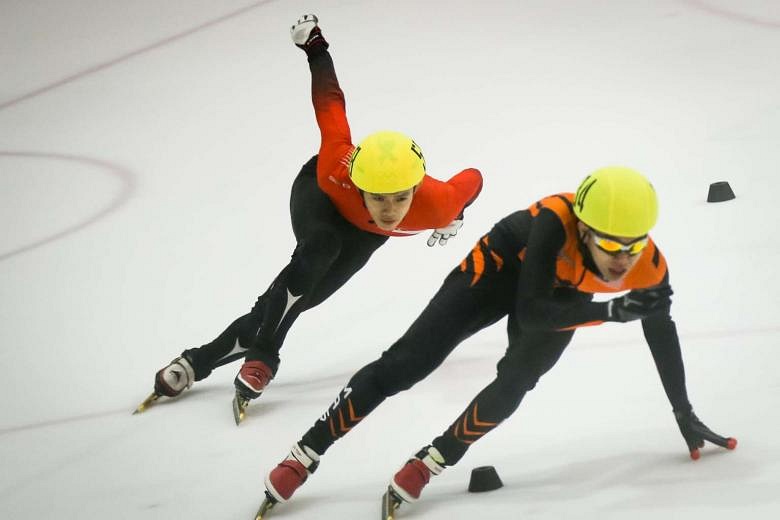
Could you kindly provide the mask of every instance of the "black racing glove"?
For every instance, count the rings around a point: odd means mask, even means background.
[[[737,439],[730,437],[723,437],[714,433],[705,425],[701,422],[692,410],[686,411],[675,411],[674,414],[679,427],[688,447],[692,459],[697,460],[700,456],[699,448],[703,448],[705,441],[707,441],[730,450],[736,449]]]
[[[645,318],[651,315],[668,309],[671,304],[670,296],[674,293],[669,285],[662,286],[646,289],[639,289],[633,290],[622,296],[613,299],[608,302],[607,311],[607,321],[626,322]]]

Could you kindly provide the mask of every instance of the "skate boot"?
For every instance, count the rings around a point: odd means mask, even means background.
[[[135,409],[134,414],[145,411],[145,409],[162,396],[171,397],[176,397],[185,390],[191,387],[195,380],[195,373],[190,359],[184,355],[176,358],[166,366],[158,371],[155,376],[154,391]]]
[[[400,498],[407,502],[413,502],[419,499],[421,492],[425,485],[429,482],[431,475],[439,475],[444,469],[444,459],[440,452],[434,447],[429,445],[421,450],[402,467],[395,475],[390,484],[390,490]]]
[[[267,364],[258,360],[245,362],[234,380],[234,384],[236,391],[233,403],[234,418],[237,425],[243,420],[246,408],[251,400],[259,397],[264,389],[273,377],[273,371]]]
[[[155,392],[163,396],[172,397],[177,396],[186,389],[190,388],[195,380],[195,373],[190,361],[187,357],[181,356],[175,359],[168,365],[157,372],[155,378]]]
[[[276,504],[288,501],[296,490],[305,482],[308,476],[315,471],[319,464],[319,455],[310,448],[299,443],[295,443],[287,457],[272,470],[265,478],[266,497],[257,514],[256,518],[262,518],[263,514]]]

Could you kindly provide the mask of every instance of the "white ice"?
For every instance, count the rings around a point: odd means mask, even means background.
[[[681,335],[690,397],[700,418],[717,432],[739,438],[738,450],[708,447],[696,463],[688,457],[638,324],[607,325],[578,332],[566,354],[509,419],[427,487],[420,502],[402,508],[399,518],[641,519],[646,518],[767,519],[780,517],[780,440],[778,214],[780,183],[780,3],[774,0],[420,1],[78,0],[2,1],[0,8],[0,508],[3,519],[252,519],[262,496],[264,475],[327,407],[348,377],[390,345],[410,324],[450,270],[495,221],[547,194],[573,190],[587,172],[609,163],[633,166],[651,177],[661,197],[662,215],[653,235],[668,258],[675,293],[673,311]],[[318,13],[345,93],[354,140],[382,127],[406,131],[424,148],[431,175],[443,179],[471,165],[485,174],[484,192],[466,214],[466,226],[446,247],[427,248],[425,235],[390,240],[354,279],[326,303],[302,316],[287,338],[279,374],[239,428],[233,424],[230,404],[236,363],[218,371],[183,396],[131,417],[130,411],[151,391],[154,372],[184,349],[208,342],[249,307],[287,261],[294,244],[287,211],[290,181],[319,145],[305,55],[291,44],[288,27],[304,12]],[[439,370],[411,390],[388,400],[324,456],[320,469],[273,518],[378,518],[380,493],[406,458],[445,429],[492,376],[506,344],[503,322],[464,342]],[[506,485],[495,492],[471,495],[466,490],[472,468],[493,464]],[[709,183],[728,180],[738,198],[718,205],[705,202]]]

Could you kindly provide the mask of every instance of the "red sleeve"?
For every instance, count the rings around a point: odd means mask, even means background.
[[[323,190],[331,184],[328,180],[328,176],[334,176],[337,172],[344,176],[344,169],[354,147],[351,140],[351,134],[346,115],[344,95],[339,85],[332,59],[328,51],[324,50],[309,57],[309,64],[312,76],[312,98],[317,122],[320,129],[321,137],[318,164],[318,181]],[[340,181],[345,179],[336,179]]]
[[[427,175],[415,195],[412,207],[403,222],[405,226],[409,226],[415,229],[432,229],[446,226],[462,214],[464,209],[476,199],[482,188],[482,176],[478,169],[468,168],[457,174],[444,183]]]
[[[481,191],[483,184],[482,176],[479,170],[473,168],[469,168],[457,174],[447,181],[453,192],[454,204],[456,208],[460,208],[459,214],[477,198]]]

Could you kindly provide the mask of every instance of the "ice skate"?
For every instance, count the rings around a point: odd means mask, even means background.
[[[267,513],[279,502],[272,497],[268,491],[265,492],[265,497],[255,516],[255,520],[263,520],[264,517],[267,517]]]
[[[141,402],[133,412],[135,414],[142,413],[158,399],[162,396],[156,392],[152,392],[145,400]]]
[[[396,473],[391,481],[387,492],[383,497],[382,507],[383,511],[383,520],[393,520],[395,511],[402,502],[414,502],[418,500],[423,489],[430,480],[431,475],[439,475],[444,469],[444,458],[434,446],[427,446],[421,450],[412,458]]]
[[[251,400],[259,397],[264,389],[273,377],[273,371],[268,365],[261,361],[256,360],[254,361],[248,361],[244,363],[234,381],[234,385],[236,389],[235,395],[233,401],[233,412],[236,425],[239,425],[243,420],[245,416],[246,410]]]
[[[176,358],[166,366],[158,371],[155,376],[154,391],[134,410],[133,414],[142,413],[162,396],[175,397],[181,394],[185,390],[191,387],[195,380],[195,375],[194,370],[190,361],[187,357],[181,356]]]
[[[381,520],[394,520],[395,516],[395,512],[400,506],[403,501],[403,499],[397,495],[391,486],[389,486],[382,498]]]
[[[306,446],[296,443],[286,458],[273,469],[265,478],[265,498],[256,515],[256,520],[261,520],[267,512],[277,504],[287,502],[293,494],[306,480],[310,474],[314,472],[319,464],[319,455],[311,449]]]

